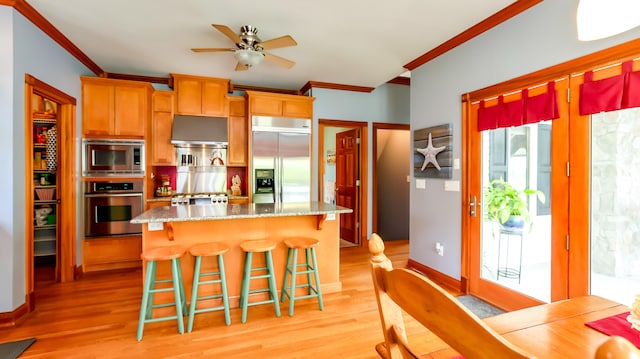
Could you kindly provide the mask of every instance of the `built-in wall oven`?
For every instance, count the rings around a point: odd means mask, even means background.
[[[130,224],[130,220],[143,212],[143,179],[133,179],[102,181],[94,181],[86,182],[84,198],[85,198],[85,238],[89,239],[96,237],[134,235],[142,233],[142,224]]]

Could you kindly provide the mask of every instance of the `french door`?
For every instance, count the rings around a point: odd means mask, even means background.
[[[589,294],[596,294],[625,303],[631,303],[634,294],[627,289],[640,287],[640,255],[640,204],[636,205],[640,190],[640,160],[636,161],[633,148],[640,147],[640,109],[634,108],[584,115],[580,114],[580,93],[585,75],[579,74],[554,80],[558,98],[559,118],[533,124],[478,131],[478,103],[472,103],[466,107],[466,144],[467,168],[463,231],[467,247],[465,269],[469,292],[507,310]],[[534,196],[527,196],[530,221],[521,230],[505,228],[486,216],[486,190],[493,179],[503,179],[517,189],[531,188],[544,193],[545,202],[541,202]],[[620,75],[622,68],[620,64],[593,71],[594,81]],[[519,100],[523,95],[519,92],[502,96],[504,103]],[[548,90],[544,85],[528,89],[530,97]],[[494,106],[499,100],[487,98],[483,106]],[[640,63],[635,63],[633,68],[640,71]]]
[[[566,287],[568,258],[566,247],[568,204],[568,179],[566,172],[568,152],[569,108],[566,98],[558,100],[560,118],[521,126],[482,131],[477,130],[479,102],[470,105],[468,128],[469,138],[469,213],[467,213],[469,233],[469,265],[468,276],[470,293],[508,310],[523,308],[567,296],[561,289]],[[502,180],[519,190],[532,189],[541,192],[541,196],[522,196],[527,202],[529,219],[522,228],[510,228],[488,217],[486,212],[487,188],[494,185],[495,180]],[[569,77],[556,80],[555,87],[557,93],[564,94],[569,84]],[[529,88],[529,97],[547,92],[546,86]],[[507,103],[522,99],[522,92],[504,96],[503,101]],[[484,106],[494,106],[499,100],[494,98],[486,100]]]

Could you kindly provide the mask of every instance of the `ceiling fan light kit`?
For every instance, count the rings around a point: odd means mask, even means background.
[[[279,66],[286,68],[290,68],[296,63],[286,59],[269,53],[265,51],[273,49],[298,45],[291,36],[287,35],[265,41],[261,41],[257,35],[258,29],[250,25],[243,25],[239,35],[234,32],[227,25],[213,24],[211,25],[230,39],[235,43],[236,48],[192,48],[192,52],[233,52],[237,62],[236,71],[241,71],[246,70],[258,64],[264,59]]]
[[[260,52],[248,48],[246,49],[241,49],[234,51],[234,55],[236,59],[240,64],[249,68],[258,64],[265,58],[264,54]]]

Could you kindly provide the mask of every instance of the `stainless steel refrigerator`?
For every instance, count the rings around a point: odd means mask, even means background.
[[[308,202],[311,198],[311,173],[310,150],[311,119],[278,118],[261,116],[252,116],[252,167],[251,179],[253,198],[253,203],[281,203]]]

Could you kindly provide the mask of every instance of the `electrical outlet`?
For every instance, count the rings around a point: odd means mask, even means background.
[[[416,179],[416,184],[415,182],[416,188],[417,189],[425,189],[426,187],[426,180],[424,179]]]
[[[443,256],[444,254],[444,246],[439,242],[437,242],[435,246],[435,250],[436,252],[439,256]]]

